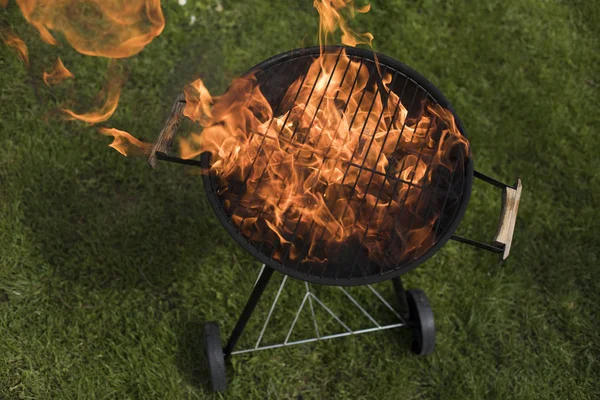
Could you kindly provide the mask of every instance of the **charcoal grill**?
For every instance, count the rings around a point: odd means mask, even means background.
[[[444,155],[447,167],[431,166],[435,154],[424,149],[426,141],[410,150],[419,158],[426,161],[429,181],[419,184],[413,181],[415,171],[403,178],[390,167],[384,173],[352,161],[340,161],[346,174],[353,168],[356,176],[368,177],[366,187],[362,187],[363,197],[357,193],[356,182],[348,188],[350,201],[355,203],[366,224],[365,234],[353,235],[337,246],[325,246],[312,230],[320,228],[313,223],[286,214],[283,224],[291,227],[283,239],[271,240],[255,236],[253,229],[260,230],[261,218],[267,218],[263,206],[243,211],[243,215],[256,218],[255,226],[245,230],[232,216],[245,206],[240,199],[246,189],[243,179],[235,185],[224,184],[212,168],[210,152],[202,153],[199,159],[183,159],[170,155],[171,142],[179,127],[186,98],[181,94],[174,103],[171,113],[151,153],[149,162],[153,168],[158,159],[202,168],[204,188],[215,215],[234,240],[263,264],[253,290],[226,345],[222,347],[218,323],[208,322],[204,328],[205,348],[213,389],[219,391],[226,389],[225,358],[234,354],[402,326],[410,327],[413,338],[413,351],[423,356],[434,350],[435,330],[431,307],[423,291],[418,289],[404,290],[400,276],[422,264],[434,254],[450,239],[500,254],[503,261],[509,254],[522,187],[520,179],[511,187],[474,170],[470,147],[458,145]],[[451,114],[460,134],[466,139],[464,126],[448,101],[438,89],[420,74],[395,59],[368,50],[341,46],[320,47],[293,50],[273,57],[253,67],[245,76],[252,76],[277,116],[285,113],[284,95],[293,82],[305,78],[312,62],[321,54],[337,58],[334,70],[342,53],[368,71],[369,81],[366,87],[374,87],[373,103],[377,98],[387,105],[392,91],[408,112],[402,127],[411,122],[416,128],[426,112],[423,104],[433,105]],[[320,335],[315,321],[316,338],[293,342],[289,341],[291,331],[307,298],[312,309],[315,300],[337,318],[311,291],[309,283],[338,286],[359,309],[375,323],[376,328],[353,331],[340,321],[346,332],[328,337]],[[491,244],[453,235],[465,212],[471,192],[473,178],[477,178],[502,190],[502,210],[497,234]],[[288,276],[305,281],[306,294],[284,343],[260,347],[262,336]],[[285,275],[270,310],[256,346],[251,349],[234,351],[235,346],[275,270]],[[370,315],[343,287],[364,284],[399,318],[399,323],[381,327]],[[369,210],[359,207],[365,198],[364,192],[374,194],[379,202],[391,204],[393,200],[402,205],[391,212],[387,209],[376,233],[369,238],[387,251],[376,258],[365,247],[364,243],[370,224]],[[426,241],[408,251],[395,254],[393,249],[415,221],[427,221],[433,211],[437,216]],[[396,296],[397,308],[393,306],[370,285],[391,279]],[[295,132],[287,143],[292,152],[304,139]],[[403,203],[411,190],[418,194],[412,205]],[[298,239],[298,227],[302,222],[310,234]],[[397,142],[393,152],[402,151],[413,142],[412,136],[408,144]],[[435,129],[427,127],[426,138],[435,139]],[[391,189],[391,196],[381,200],[384,186]],[[393,77],[391,82],[383,83],[381,78],[387,73]],[[307,257],[309,247],[320,258]],[[290,256],[291,246],[295,246],[295,257]],[[274,140],[266,135],[259,140]],[[361,144],[368,145],[368,135]],[[388,153],[390,159],[401,158]],[[397,193],[406,197],[394,199]],[[396,190],[401,185],[405,191]]]

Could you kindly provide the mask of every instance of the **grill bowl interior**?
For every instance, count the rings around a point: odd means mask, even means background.
[[[452,235],[463,216],[470,196],[473,174],[471,157],[461,157],[450,183],[451,201],[445,200],[436,224],[433,244],[419,251],[417,256],[408,256],[404,259],[385,259],[384,263],[373,261],[367,251],[361,250],[361,242],[352,238],[327,255],[328,248],[319,249],[329,261],[325,262],[306,261],[302,256],[295,259],[288,257],[273,257],[277,250],[288,256],[290,252],[278,241],[256,240],[241,233],[232,220],[232,207],[223,196],[223,191],[244,190],[244,182],[239,182],[239,189],[225,188],[215,173],[203,174],[204,187],[210,203],[219,220],[236,241],[254,256],[268,266],[293,277],[315,283],[338,285],[356,285],[373,283],[392,278],[413,269],[431,257]],[[409,117],[418,115],[422,109],[417,105],[424,99],[439,105],[452,113],[458,129],[465,138],[463,125],[447,100],[437,88],[418,73],[392,58],[363,49],[345,47],[346,54],[354,61],[360,60],[366,65],[378,66],[396,74],[389,86],[407,107]],[[306,73],[313,60],[319,56],[320,48],[313,47],[289,51],[271,58],[252,68],[247,74],[255,74],[261,91],[274,110],[278,109],[289,86]],[[323,48],[326,53],[340,53],[341,45]],[[210,153],[202,153],[202,160],[205,166],[210,167]],[[372,78],[374,83],[379,75],[373,72]],[[415,104],[409,108],[408,103]]]

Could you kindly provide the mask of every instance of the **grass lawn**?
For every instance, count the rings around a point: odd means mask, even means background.
[[[404,277],[407,286],[423,288],[432,302],[438,331],[436,352],[423,359],[410,354],[406,331],[389,331],[233,357],[229,370],[230,386],[223,398],[240,399],[587,399],[600,398],[600,277],[599,270],[600,142],[600,3],[591,1],[523,0],[457,1],[417,0],[372,0],[372,11],[356,20],[357,30],[373,32],[375,49],[408,64],[439,86],[463,120],[472,145],[476,169],[511,184],[520,176],[524,186],[511,257],[500,265],[495,255],[451,241],[427,263]],[[111,141],[85,124],[63,120],[56,109],[67,105],[83,111],[92,106],[103,82],[107,60],[79,55],[67,46],[53,47],[41,43],[36,30],[24,21],[14,1],[0,12],[0,23],[11,26],[29,45],[31,65],[29,71],[10,48],[0,45],[0,399],[155,399],[220,398],[208,392],[202,352],[201,323],[215,319],[228,335],[261,266],[233,242],[210,210],[198,176],[180,166],[162,163],[153,172],[141,158],[125,158],[106,146]],[[200,75],[215,94],[225,89],[231,79],[265,58],[293,48],[316,44],[318,18],[311,1],[223,0],[191,0],[183,7],[172,1],[162,2],[167,22],[165,30],[142,53],[121,63],[127,75],[119,107],[107,126],[124,129],[151,142],[156,137],[179,89]],[[471,202],[457,234],[489,241],[493,236],[500,206],[499,191],[476,181]],[[266,339],[285,331],[303,285],[292,285]],[[42,81],[42,71],[52,65],[58,55],[77,78],[50,90]],[[253,343],[260,321],[255,319],[241,345]],[[331,307],[346,308],[340,297],[330,297]],[[376,286],[391,299],[390,283]],[[369,301],[358,288],[353,293]]]

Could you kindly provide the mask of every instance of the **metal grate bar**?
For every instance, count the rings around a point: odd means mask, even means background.
[[[328,89],[333,76],[333,74],[339,62],[339,60],[343,51],[340,50],[335,63],[334,67],[331,72],[331,75],[328,80],[326,87],[320,100],[310,125],[309,130],[312,125],[316,116],[316,112],[318,111]],[[269,138],[274,140],[283,141],[288,143],[296,147],[293,141],[297,131],[299,124],[294,128],[294,131],[289,141],[288,141],[280,137],[286,124],[290,114],[291,114],[291,110],[290,110],[280,131],[277,138]],[[298,119],[301,120],[305,113],[306,109],[314,91],[315,85],[319,78],[322,70],[320,68],[317,77],[317,78],[313,84],[305,105],[302,111],[302,116]],[[269,160],[258,182],[256,190],[258,190],[265,174],[270,164],[270,160]],[[274,245],[269,259],[272,259],[276,250],[277,250],[277,245]],[[262,251],[263,246],[266,241],[261,241],[259,246],[258,251]],[[264,214],[265,210],[263,204],[263,208],[259,216],[259,219]],[[282,226],[284,226],[287,219],[287,214],[285,214],[284,219]],[[284,195],[282,194],[277,202],[279,204]],[[345,75],[350,64],[349,63],[344,73],[344,77]],[[297,153],[294,158],[294,162],[296,160],[299,153]],[[293,236],[295,236],[296,231],[297,227],[293,231]],[[308,136],[303,142],[303,144],[307,140]],[[301,84],[300,90],[301,92],[302,86]],[[251,237],[254,235],[252,233]],[[340,84],[341,87],[341,81]],[[337,92],[336,95],[337,98]],[[266,137],[268,136],[264,135]],[[291,244],[290,247],[291,250]]]
[[[392,196],[389,201],[383,216],[383,220],[387,219],[388,214],[397,192],[397,188],[400,181],[396,181],[392,190]],[[413,109],[417,95],[422,88],[418,85],[418,90],[415,90],[409,107],[407,110],[407,117],[409,112]],[[397,149],[403,136],[403,133],[407,124],[407,118],[405,119],[395,146],[395,149]],[[404,170],[406,160],[405,156],[400,171]],[[380,267],[380,274],[383,274],[383,270],[385,263],[382,263]],[[421,118],[420,114],[416,121],[415,126],[419,125]],[[383,224],[379,228],[376,235],[377,237],[380,235]],[[411,137],[410,142],[412,142],[414,135],[414,131]],[[412,179],[410,183],[412,184]]]
[[[348,94],[348,97],[342,109],[342,115],[346,111],[351,99],[361,70],[364,63],[364,58],[361,57],[358,69],[352,85]],[[334,142],[337,137],[342,122],[340,119],[340,123],[337,125],[333,140],[331,142],[325,154],[328,154],[332,147]],[[320,169],[312,185],[311,190],[314,188],[320,177],[321,169]],[[358,106],[350,123],[349,130],[352,126],[358,111]],[[308,245],[308,241],[306,241],[303,246],[299,254],[302,255]],[[314,219],[309,227],[308,232],[312,232],[314,224]],[[359,100],[358,105],[360,105],[364,96],[365,92],[363,91]],[[323,155],[323,160],[322,164],[324,164],[329,158]],[[299,257],[296,267],[300,265],[301,261],[301,257]],[[312,265],[310,265],[308,274],[312,269]],[[340,88],[344,80],[340,81]],[[369,71],[369,73],[372,73],[372,67]],[[296,228],[300,221],[299,219]],[[349,62],[348,66],[351,64]],[[337,92],[336,97],[337,99]]]
[[[268,135],[264,135],[262,140],[257,151],[256,155],[251,164],[249,168],[244,182],[247,182],[254,169],[256,161],[260,156],[265,139]],[[294,97],[293,103],[295,103],[300,93],[305,81],[305,79],[308,73],[308,69],[306,73],[303,76],[299,88]],[[279,109],[281,106],[281,102],[277,108],[277,113],[274,113],[269,125],[270,126],[275,119],[280,110]],[[279,135],[280,135],[284,128],[291,113],[288,113],[280,130]],[[243,225],[245,217],[241,222],[237,228],[236,233],[241,236],[240,230]],[[232,215],[234,215],[237,210],[237,207],[233,210]],[[315,82],[319,79],[320,70]],[[251,237],[247,239],[250,241]]]
[[[260,152],[261,152],[264,141],[267,135],[262,135],[263,139],[260,144],[257,153],[256,157],[254,158],[244,181],[248,180],[253,170],[256,161],[259,157]],[[303,75],[299,88],[294,97],[294,103],[295,103],[300,93],[305,81],[305,79],[308,73],[307,69],[307,73]],[[268,131],[275,119],[281,110],[280,110],[282,103],[281,101],[277,106],[277,110],[274,112],[269,124]],[[280,134],[283,130],[283,128],[287,122],[287,117],[289,117],[288,113],[280,131]],[[257,132],[252,132],[250,139],[251,142],[255,135],[260,134]]]
[[[374,106],[379,94],[379,87],[377,87],[373,96],[373,100],[369,108],[367,115],[366,120],[368,120],[370,116]],[[360,145],[360,142],[364,134],[367,124],[365,123],[362,128],[358,139],[357,144],[350,159],[353,159]],[[346,169],[342,178],[341,184],[342,186],[345,181],[348,173],[350,169],[350,165]],[[355,190],[358,183],[358,179],[357,179],[351,189],[351,192],[349,196],[350,199],[352,198]],[[343,219],[346,213],[349,206],[350,200],[342,213],[341,219]],[[353,118],[350,127],[352,126],[358,112],[359,107],[358,106]],[[322,269],[322,274],[323,274],[328,263],[329,263],[329,258]],[[364,97],[366,90],[363,90],[361,97],[361,102]],[[320,240],[321,240],[325,232],[325,228],[323,228]],[[332,176],[335,168],[331,171],[330,177]],[[336,235],[339,230],[339,226],[336,233]],[[338,270],[336,273],[336,279],[337,275]]]
[[[333,73],[336,69],[340,58],[342,53],[342,49],[338,54],[336,61],[332,70],[331,75],[328,80],[324,92],[323,90],[323,95],[320,99],[308,129],[310,130],[314,121],[316,114],[320,107],[333,77]],[[300,116],[299,120],[301,120],[305,113],[316,85],[311,86],[311,91],[304,107],[302,111],[302,115]],[[293,140],[297,132],[298,128],[300,124],[298,124],[294,129],[294,131],[290,139]],[[319,69],[319,76],[322,70],[323,69]],[[302,143],[306,142],[306,138]],[[316,82],[314,83],[318,82],[318,78]]]
[[[356,266],[357,257],[364,239],[366,236],[367,229],[363,238],[357,247],[357,251],[356,253],[355,260],[351,269],[349,276],[352,277]],[[368,192],[371,185],[374,174],[371,174],[369,181],[365,189],[365,193],[363,196],[362,203],[364,204],[366,201]],[[368,147],[364,158],[362,162],[364,164],[367,158],[375,138],[375,133],[374,131],[370,142]],[[378,126],[381,121],[383,114],[387,108],[389,97],[389,95],[386,100],[385,108],[383,107],[377,122],[376,126]],[[362,212],[363,208],[359,206],[357,215],[355,221],[360,219]],[[360,176],[364,169],[360,169],[356,179],[356,183],[359,181]],[[395,116],[398,107],[400,103],[401,99],[399,98],[395,108],[394,115]],[[350,237],[353,234],[355,225],[354,224],[351,230]],[[378,161],[383,150],[383,145],[379,154],[377,160]],[[349,205],[351,200],[354,193],[352,193],[347,205]],[[390,131],[389,127],[385,138],[387,141],[387,134],[388,136]],[[361,271],[364,277],[364,272],[361,267]],[[391,127],[393,123],[393,117],[390,126]],[[393,78],[396,79],[396,73]],[[378,163],[376,161],[375,165]]]
[[[424,175],[424,179],[427,179],[427,176],[430,170],[430,168],[435,158],[435,154],[432,154],[427,164],[427,166]],[[407,235],[410,231],[411,226],[412,227],[416,213],[411,213],[411,215],[408,226],[407,226],[406,231]],[[420,190],[418,195],[416,203],[418,208],[418,205],[422,196],[423,192],[424,191]],[[427,131],[426,135],[424,139],[424,142],[422,147],[425,145],[431,124],[427,127]],[[421,151],[420,151],[418,160],[417,161],[417,166],[421,155]],[[439,184],[439,179],[438,182]]]
[[[308,127],[306,131],[310,131],[315,120],[318,112],[324,99],[336,69],[342,52],[340,50],[340,54],[339,54],[335,64],[322,95]],[[283,264],[287,259],[293,245],[292,243],[296,236],[298,227],[300,224],[303,215],[301,214],[295,227],[290,241],[290,245],[281,263]],[[288,218],[287,212],[284,216],[283,223],[280,225],[284,226]],[[307,135],[302,142],[300,148],[305,144],[308,139],[309,135]],[[294,156],[294,163],[296,162],[300,152],[298,151]],[[350,64],[349,62],[344,73],[344,78]],[[277,205],[278,205],[283,197],[283,193],[278,200]],[[340,82],[338,87],[341,87],[343,80],[343,78]],[[294,130],[294,135],[299,125],[299,123]],[[338,91],[336,94],[335,98],[337,98]],[[294,137],[292,134],[292,141]]]
[[[425,135],[423,139],[423,142],[419,148],[419,151],[416,163],[412,170],[411,175],[411,183],[413,182],[415,175],[416,169],[421,159],[422,151],[429,136],[430,129],[431,125],[431,120],[427,127]],[[409,186],[406,191],[404,198],[402,201],[402,205],[399,209],[404,209],[406,205],[407,198],[411,188],[413,188]],[[413,139],[418,128],[418,125],[425,111],[423,111],[414,129],[413,134],[411,138],[411,144]],[[391,247],[390,245],[390,250],[387,251],[385,257],[384,255],[384,260],[386,260],[390,254]],[[396,267],[397,269],[398,264],[397,262]],[[393,232],[396,234],[396,231]]]
[[[356,109],[348,129],[351,129],[358,113],[359,108],[357,105],[357,109]],[[344,111],[346,110],[352,96],[352,91],[348,94],[348,99],[344,107]],[[341,122],[336,129],[336,134],[329,147],[328,152],[331,147],[337,136]],[[360,97],[358,105],[359,105],[360,105],[365,94],[367,90],[363,90]],[[301,250],[299,255],[303,254],[309,241],[306,241]],[[359,75],[360,70],[359,68],[357,75],[353,84],[352,89],[353,89],[355,85]],[[295,231],[300,224],[302,216],[301,214],[297,222]],[[314,225],[314,220],[313,220],[307,232],[311,232]],[[301,260],[301,256],[300,256],[296,265],[296,267],[299,267]],[[373,71],[373,66],[368,70],[370,75]],[[289,251],[291,250],[291,246],[289,247],[287,255],[289,255]],[[323,229],[322,236],[324,235],[325,229]],[[313,184],[313,189],[316,182],[316,180]],[[295,237],[295,234],[292,238],[292,242]],[[374,103],[371,106],[372,109]],[[362,63],[361,66],[362,68]],[[283,265],[283,260],[282,263]],[[312,265],[311,268],[312,270]]]
[[[320,100],[315,111],[312,119],[307,130],[310,131],[315,120],[318,112],[324,99],[338,64],[342,51],[340,52],[337,59],[322,95]],[[287,261],[293,245],[293,241],[295,240],[299,226],[300,226],[303,215],[304,214],[300,214],[290,240],[290,244],[283,258],[280,262],[283,264]],[[281,225],[284,226],[287,221],[288,217],[288,213],[284,214],[284,219]],[[294,162],[296,162],[300,152],[298,151],[294,156]],[[308,139],[309,135],[307,135],[302,142],[302,145],[304,145]],[[343,80],[341,80],[339,86],[341,87]],[[280,198],[277,203],[278,205],[283,195]],[[299,125],[299,123],[295,129],[294,134]],[[272,256],[275,250],[275,246],[273,250]],[[347,68],[348,68],[350,64],[349,62]],[[292,135],[293,140],[294,135]],[[337,99],[337,95],[338,91],[336,94]]]
[[[357,74],[353,82],[353,84],[349,93],[347,101],[344,103],[343,112],[347,109],[347,104],[348,106],[355,85],[359,75],[360,70],[362,67],[364,60],[361,56],[359,64],[359,69],[357,70]],[[343,83],[345,80],[347,73],[351,66],[353,61],[352,57],[348,57],[349,59],[348,63],[345,69],[339,84],[339,88],[341,88]],[[322,129],[317,138],[315,146],[316,148],[320,142],[323,133]],[[337,100],[340,92],[339,91],[335,93],[334,102]],[[336,129],[336,134],[339,129],[341,122],[341,120]],[[327,156],[322,155],[325,161],[326,157]],[[315,154],[320,155],[316,151]]]
[[[415,186],[414,182],[414,173],[418,164],[418,160],[413,169],[411,178],[407,192],[407,194],[411,187]],[[415,133],[423,115],[424,114],[420,114],[416,121],[415,126],[410,142],[414,139]],[[392,197],[386,209],[386,216],[393,201],[398,182],[395,183],[394,190],[392,193]],[[402,139],[402,135],[406,125],[406,118],[396,144],[396,149]],[[406,160],[406,157],[404,157],[402,166],[399,171],[403,171]],[[411,103],[411,110],[414,103],[417,91],[416,90]],[[355,268],[357,257],[355,257],[355,261],[352,268],[351,276]],[[364,276],[365,274],[365,270],[361,268],[361,275]],[[357,246],[357,256],[361,246]],[[401,208],[403,208],[406,200],[405,196],[404,202]],[[381,225],[377,234],[378,236],[381,229]],[[420,155],[421,150],[420,148],[419,153]],[[365,231],[365,237],[367,232]],[[362,239],[361,242],[362,245]]]
[[[379,192],[376,198],[376,202],[370,217],[367,222],[363,236],[357,246],[357,251],[350,273],[350,278],[354,272],[358,258],[359,253],[369,230],[369,226],[374,216],[378,201],[385,186],[383,183],[380,187]],[[389,135],[391,128],[394,124],[401,101],[408,82],[406,79],[401,93],[395,106],[393,114],[387,129],[386,135],[376,160],[375,165],[379,162]],[[373,174],[371,174],[369,181],[364,193],[368,193],[373,179]],[[371,145],[373,140],[372,140],[364,160],[363,163],[365,162]],[[363,196],[363,205],[365,203],[368,195]],[[364,269],[361,267],[361,272],[364,278],[365,273]],[[359,213],[357,219],[360,218],[360,214],[363,208],[359,208]],[[354,224],[350,235],[351,237],[354,230]],[[395,72],[394,81],[397,76]],[[386,109],[387,107],[387,101],[386,103]]]
[[[399,136],[395,146],[395,148],[397,148],[399,144],[406,126],[406,118],[405,120],[399,134]],[[417,89],[416,89],[412,99],[408,110],[406,111],[412,110],[416,96],[419,90]],[[395,193],[395,191],[399,182],[398,180],[394,183],[394,188],[392,193]],[[392,200],[393,200],[393,195],[391,200],[390,198],[390,203],[387,207],[385,215],[386,215],[389,210],[389,205],[390,205]],[[324,274],[325,270],[325,265],[322,270],[321,277],[322,278]],[[381,225],[380,227],[377,234],[378,236],[381,230]],[[324,234],[324,229],[320,238],[321,240]],[[418,88],[422,88],[419,85]],[[406,79],[410,79],[408,78],[406,77]],[[412,142],[412,138],[411,136],[411,140]],[[415,81],[410,80],[413,82]]]
[[[316,83],[320,77],[321,73],[321,69],[319,69],[315,82],[311,85],[311,89],[301,114],[300,119],[303,117],[309,102],[313,94]],[[270,165],[271,158],[269,157],[266,165],[257,182],[255,191],[258,191],[265,175]],[[283,125],[279,132],[278,136],[280,136],[284,129],[288,119],[291,114],[291,109],[287,115]],[[259,220],[264,214],[265,210],[263,204],[263,208],[258,218]],[[291,137],[292,141],[297,131],[298,126],[297,125]],[[259,157],[258,152],[257,155],[253,161],[253,165]],[[250,236],[248,240],[251,241],[254,235],[254,231]],[[243,226],[244,218],[239,226]],[[298,93],[299,94],[302,88],[301,84]],[[261,244],[261,249],[264,242],[264,240]],[[261,146],[265,139],[263,138]]]
[[[323,165],[327,161],[334,161],[343,163],[363,170],[363,171],[382,176],[387,178],[388,180],[393,181],[399,180],[403,183],[408,184],[421,189],[426,188],[421,186],[402,179],[397,176],[392,176],[386,173],[362,166],[359,164],[353,162],[340,159],[330,159],[323,153],[313,149],[313,154],[318,156],[323,157]],[[299,148],[297,144],[289,141],[288,139],[282,138],[277,138],[265,135],[257,132],[255,135],[264,137],[268,140],[277,140],[281,142],[285,143],[291,146]]]
[[[321,73],[321,69],[319,69],[315,82],[313,83],[301,115],[299,119],[302,119],[312,96],[316,83],[320,77]],[[267,163],[256,185],[256,191],[258,191],[265,175],[270,165],[271,158],[269,158]],[[279,137],[283,131],[288,118],[291,114],[291,110],[289,111],[278,135]],[[298,126],[297,124],[292,135],[291,139],[293,140],[297,130]],[[253,165],[259,157],[258,152],[256,157],[253,161]],[[301,85],[298,94],[301,90],[303,85]],[[251,240],[253,234],[251,234],[249,240]],[[241,227],[243,224],[244,220],[242,220]],[[264,137],[262,143],[260,144],[264,143]],[[264,213],[264,207],[263,210]]]
[[[304,114],[312,96],[315,87],[321,75],[321,70],[320,68],[315,79],[315,80],[311,86],[311,89],[302,112],[301,119]],[[252,172],[257,159],[260,157],[260,152],[267,136],[268,135],[261,135],[263,137],[256,155],[252,162],[252,163],[245,181],[248,180]],[[293,104],[295,104],[298,97],[303,88],[306,77],[308,74],[308,70],[304,75],[294,98]],[[259,189],[270,163],[270,157],[257,183],[256,190]],[[291,114],[291,109],[286,116],[278,135],[278,137],[280,136],[287,123],[288,119]],[[279,114],[281,103],[278,103],[277,112],[274,113],[269,125],[269,128],[278,114]],[[243,218],[238,227],[237,232],[240,235],[240,229],[243,225],[245,218]],[[296,133],[298,126],[296,127],[291,138],[292,140]],[[251,241],[254,234],[254,231],[247,240]],[[341,54],[341,50],[336,61],[336,66]],[[262,217],[264,213],[264,208],[258,218]],[[262,247],[264,240],[260,246]],[[232,214],[235,214],[235,209]]]

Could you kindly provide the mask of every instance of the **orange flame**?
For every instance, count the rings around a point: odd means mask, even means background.
[[[22,61],[27,65],[29,65],[29,61],[28,50],[26,44],[14,33],[9,31],[5,31],[3,37],[4,42],[7,46],[12,47],[16,49]]]
[[[123,155],[125,156],[141,154],[148,154],[152,147],[152,144],[143,142],[124,131],[113,128],[99,128],[98,130],[101,134],[114,137],[113,142],[108,146],[113,148]]]
[[[67,114],[66,118],[79,120],[94,124],[108,120],[112,116],[116,109],[119,101],[122,83],[122,77],[119,76],[116,71],[116,62],[112,60],[109,64],[107,76],[107,82],[104,89],[106,93],[106,99],[103,105],[99,109],[83,113],[77,113],[69,109],[62,109],[63,112]]]
[[[62,33],[67,41],[79,52],[87,55],[120,58],[128,57],[138,53],[157,36],[162,32],[165,22],[160,5],[160,0],[130,0],[124,1],[108,0],[16,0],[26,20],[37,28],[41,37],[45,42],[54,45],[58,43],[50,31],[54,31]]]
[[[163,31],[165,22],[159,0],[16,0],[25,19],[37,29],[43,42],[54,45],[58,43],[53,34],[58,33],[77,51],[86,55],[107,57],[113,59],[129,57],[138,53]],[[117,108],[123,81],[123,77],[114,73],[114,61],[110,61],[108,69],[107,80],[103,90],[104,104],[98,108],[87,112],[76,112],[70,109],[62,109],[67,119],[75,119],[94,124],[105,121],[111,117]],[[147,145],[125,132],[114,129],[101,128],[100,133],[113,135],[115,139],[112,146],[126,156],[130,148],[137,148],[146,151]],[[43,79],[48,86],[57,84],[68,78],[75,78],[59,58],[49,72],[44,72]],[[11,34],[5,41],[10,46],[17,47],[23,60],[28,63],[27,46],[17,37]],[[5,7],[9,0],[0,0],[0,5]]]
[[[459,145],[466,151],[468,144],[455,125],[452,115],[438,105],[427,103],[417,119],[408,117],[408,110],[393,91],[389,91],[389,98],[384,102],[376,84],[368,86],[369,72],[360,62],[352,60],[343,52],[339,55],[328,53],[314,60],[305,78],[298,78],[288,89],[281,104],[289,104],[288,111],[276,116],[253,76],[239,78],[213,107],[210,119],[207,112],[187,113],[205,126],[201,135],[193,135],[184,148],[184,157],[191,157],[208,150],[212,156],[211,170],[219,177],[221,193],[230,205],[233,221],[247,237],[254,236],[271,243],[288,243],[293,235],[310,244],[305,256],[312,261],[322,261],[314,244],[322,241],[331,249],[346,243],[353,238],[367,246],[371,259],[383,262],[388,250],[384,245],[391,237],[396,226],[406,227],[412,224],[408,232],[397,231],[396,259],[426,249],[434,240],[432,229],[438,217],[434,212],[427,220],[412,221],[424,205],[437,200],[419,187],[433,184],[438,166],[452,170],[451,156]],[[303,246],[293,242],[289,251],[292,259],[301,255]],[[245,182],[244,195],[234,194],[230,188]],[[387,90],[392,78],[388,72],[382,81]],[[274,258],[281,259],[286,255],[276,252]],[[202,102],[191,98],[191,105]]]
[[[436,238],[433,230],[439,212],[426,213],[427,204],[439,204],[440,198],[425,187],[448,186],[447,177],[461,163],[454,161],[468,154],[469,145],[458,129],[451,113],[434,103],[423,100],[418,115],[412,115],[392,88],[392,74],[371,70],[342,51],[338,53],[324,52],[321,45],[321,55],[313,60],[306,75],[298,77],[287,89],[276,115],[261,89],[259,80],[254,75],[239,77],[217,102],[212,98],[199,79],[185,89],[187,105],[184,114],[203,126],[202,134],[194,133],[180,144],[182,158],[192,158],[203,152],[211,153],[211,171],[218,179],[220,197],[234,224],[246,238],[270,244],[274,248],[273,258],[280,260],[288,258],[320,263],[328,260],[322,248],[337,249],[359,242],[372,260],[384,264],[410,256],[417,257],[430,247]],[[349,6],[354,10],[352,2],[340,0],[320,1],[313,3],[321,15],[320,42],[322,46],[330,32],[339,25],[346,44],[370,43],[373,35],[353,33],[341,16],[340,7]],[[373,74],[379,74],[379,84],[373,82]],[[356,11],[366,12],[368,7]]]
[[[211,107],[214,101],[201,79],[197,79],[197,80],[185,86],[184,91],[186,99],[186,105],[183,114],[189,118],[196,121],[208,121],[212,116]]]
[[[339,27],[342,32],[341,40],[342,44],[354,47],[359,44],[372,44],[373,36],[370,32],[362,33],[357,33],[348,27],[346,19],[342,16],[341,12],[344,8],[348,10],[352,18],[357,13],[367,13],[370,9],[370,4],[360,8],[354,7],[354,0],[314,0],[313,5],[317,10],[320,18],[319,31],[319,42],[321,46],[327,44],[328,36]]]
[[[74,75],[65,67],[60,58],[57,58],[57,60],[50,72],[43,72],[43,80],[48,86],[55,85],[61,82],[66,79],[74,78]]]

